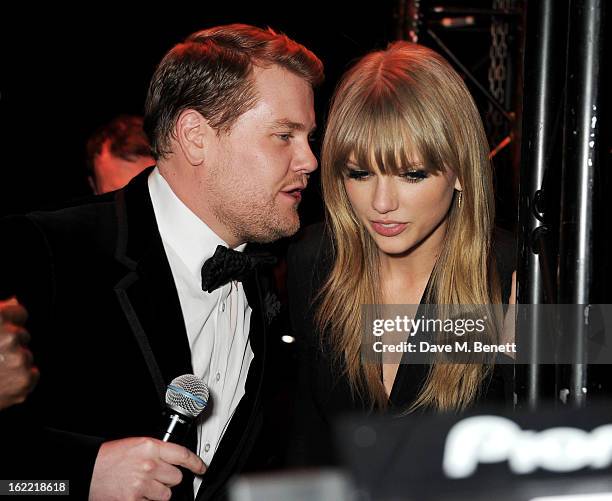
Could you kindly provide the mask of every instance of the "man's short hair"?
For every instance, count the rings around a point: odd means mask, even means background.
[[[139,157],[152,157],[152,150],[143,128],[143,118],[139,116],[125,115],[119,115],[108,123],[98,128],[90,137],[87,142],[86,149],[87,158],[86,162],[88,170],[91,176],[95,176],[94,163],[97,156],[101,154],[104,144],[107,144],[109,152],[114,156],[129,161],[133,161]]]
[[[228,132],[239,117],[255,105],[257,100],[252,74],[254,65],[266,68],[275,64],[303,78],[315,88],[323,79],[323,64],[312,52],[283,34],[243,24],[232,24],[212,28],[194,33],[182,43],[176,45],[166,54],[154,73],[149,88],[145,106],[145,129],[150,139],[154,158],[162,157],[170,152],[169,142],[176,121],[181,112],[187,109],[196,110],[206,118],[211,126],[219,132]]]

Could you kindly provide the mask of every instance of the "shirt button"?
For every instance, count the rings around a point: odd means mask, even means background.
[[[221,307],[221,311],[224,312],[225,310],[225,302],[222,302]]]
[[[219,381],[221,376],[219,372],[217,372],[216,375],[216,381]]]
[[[208,442],[205,446],[204,450],[206,451],[204,452],[208,452],[210,449],[210,445]]]

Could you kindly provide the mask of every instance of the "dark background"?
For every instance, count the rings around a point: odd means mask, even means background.
[[[187,8],[167,2],[162,9],[150,8],[139,11],[114,10],[108,6],[49,10],[32,12],[26,6],[9,15],[4,14],[0,23],[2,69],[0,79],[0,118],[2,126],[0,168],[0,215],[51,206],[64,200],[89,194],[84,167],[84,148],[87,137],[100,125],[121,113],[141,114],[148,83],[156,65],[168,49],[194,31],[219,24],[242,22],[283,31],[315,52],[325,62],[327,79],[317,96],[317,121],[322,125],[325,109],[334,84],[351,60],[376,47],[384,47],[392,37],[394,1],[374,3],[365,11],[347,2],[335,4],[342,10],[332,12],[315,4],[253,3],[249,5],[222,3],[212,7],[209,2],[194,3]]]
[[[242,22],[283,31],[315,52],[325,62],[326,82],[317,94],[317,120],[322,134],[328,102],[336,82],[352,61],[373,49],[383,48],[396,37],[398,1],[390,0],[363,3],[330,0],[305,3],[267,2],[174,4],[167,2],[156,8],[127,9],[126,5],[96,4],[86,7],[38,7],[28,4],[13,5],[0,19],[0,54],[2,63],[0,75],[0,215],[53,207],[65,201],[90,194],[84,164],[86,139],[96,128],[120,113],[142,114],[148,82],[156,65],[168,49],[194,31],[218,24]],[[448,31],[441,35],[485,85],[490,39],[488,18],[477,29]],[[502,223],[511,229],[516,214],[510,168],[506,150],[497,159],[503,168],[496,168]],[[320,220],[323,214],[318,194],[318,175],[315,176],[301,206],[304,223]],[[480,108],[484,111],[487,103],[468,81]],[[471,2],[487,6],[490,2]]]

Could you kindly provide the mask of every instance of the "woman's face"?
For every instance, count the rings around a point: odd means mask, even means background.
[[[354,212],[370,234],[381,252],[390,255],[405,254],[429,240],[441,241],[431,236],[439,236],[444,234],[445,227],[444,223],[452,201],[453,189],[462,189],[455,174],[447,168],[444,172],[430,173],[425,171],[420,161],[416,162],[406,170],[397,175],[383,175],[377,170],[371,170],[366,166],[357,165],[351,157],[347,163],[347,172],[344,179],[345,188]]]

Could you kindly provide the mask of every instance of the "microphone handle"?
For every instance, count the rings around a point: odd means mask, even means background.
[[[168,406],[164,412],[166,426],[163,432],[161,440],[165,442],[169,442],[184,446],[187,446],[187,436],[194,419],[187,417]],[[183,480],[178,484],[172,487],[172,495],[171,499],[188,499],[188,496],[193,496],[193,483],[184,480],[193,478],[192,472],[182,466],[178,466],[183,475]]]
[[[163,434],[162,441],[176,443],[184,446],[186,437],[192,422],[192,420],[187,418],[181,414],[171,409],[167,409],[167,415],[168,419],[166,428]]]

